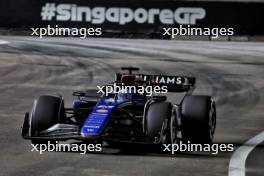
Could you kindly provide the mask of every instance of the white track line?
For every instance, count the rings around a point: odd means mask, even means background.
[[[5,44],[11,43],[10,42],[2,40],[0,40],[0,45]]]
[[[245,166],[246,160],[249,154],[256,146],[264,141],[264,131],[254,137],[249,140],[235,151],[232,156],[229,164],[229,168],[228,175],[231,176],[244,176],[246,175],[246,171]]]

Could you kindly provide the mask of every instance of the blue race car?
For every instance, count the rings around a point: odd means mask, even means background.
[[[146,93],[130,92],[119,92],[107,94],[98,94],[96,90],[81,91],[72,93],[76,97],[71,108],[64,107],[64,100],[62,96],[48,95],[43,95],[34,101],[33,107],[31,113],[26,112],[22,129],[22,138],[29,139],[34,143],[44,143],[48,141],[60,141],[70,139],[76,139],[86,141],[104,141],[110,143],[114,142],[123,143],[136,143],[153,144],[176,143],[180,140],[198,143],[212,143],[214,136],[216,124],[216,108],[215,103],[210,96],[195,95],[191,95],[195,85],[195,78],[183,76],[149,75],[131,73],[140,69],[132,67],[126,67],[121,70],[128,70],[128,73],[116,73],[115,82],[107,85],[119,84],[131,86],[166,86],[168,92],[177,92],[184,93],[184,97],[179,104],[168,102],[166,96],[157,95],[147,96]]]

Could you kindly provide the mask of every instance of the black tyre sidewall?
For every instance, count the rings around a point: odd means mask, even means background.
[[[33,108],[31,116],[31,134],[32,136],[36,135],[40,132],[50,127],[59,122],[59,119],[61,115],[63,106],[63,102],[61,98],[62,97],[51,96],[47,95],[43,95],[38,98],[34,107]]]
[[[151,138],[158,136],[158,133],[161,131],[163,123],[166,118],[169,120],[171,115],[171,103],[167,102],[154,102],[148,107],[145,119],[145,123],[146,135]]]
[[[193,143],[208,143],[208,144],[212,143],[212,138],[210,134],[210,124],[209,126],[210,114],[211,108],[215,108],[215,104],[213,107],[212,105],[212,101],[210,96],[186,96],[182,103],[182,135],[185,142],[189,141]]]

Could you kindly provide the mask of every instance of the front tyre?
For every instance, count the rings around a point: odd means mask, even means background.
[[[168,136],[167,134],[170,134],[169,131],[162,131],[162,128],[164,128],[164,130],[168,130],[168,122],[170,119],[172,110],[172,106],[171,103],[162,101],[163,102],[155,102],[149,105],[148,109],[147,110],[144,125],[145,132],[147,137],[152,140],[155,141],[155,137],[156,138],[162,137],[161,142],[161,143],[165,143],[167,142],[169,137]],[[167,126],[166,127],[166,128],[163,127]],[[165,134],[160,134],[163,133]]]
[[[62,98],[58,96],[42,95],[36,100],[35,101],[32,109],[30,123],[30,132],[32,137],[37,137],[41,131],[45,130],[54,125],[62,121],[66,118],[66,116],[64,112],[64,105],[63,100]],[[45,143],[49,140],[46,140],[32,139],[32,143],[35,144],[41,143]]]

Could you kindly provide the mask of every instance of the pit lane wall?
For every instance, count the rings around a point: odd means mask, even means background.
[[[264,36],[264,23],[262,18],[264,17],[264,3],[257,2],[253,3],[245,2],[210,2],[159,0],[95,0],[15,0],[0,0],[0,28],[29,30],[32,27],[44,27],[48,25],[63,27],[94,27],[92,28],[102,27],[103,35],[130,34],[141,34],[145,36],[155,36],[162,37],[163,27],[179,27],[179,25],[191,25],[192,27],[211,28],[217,27],[234,28],[234,35],[246,35],[251,36],[260,35]]]

